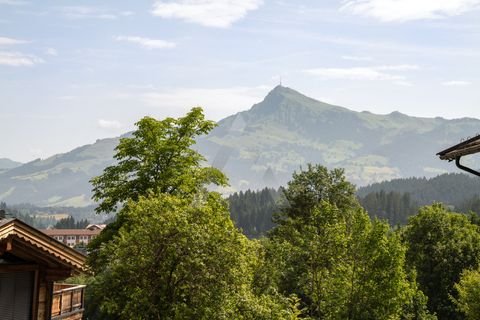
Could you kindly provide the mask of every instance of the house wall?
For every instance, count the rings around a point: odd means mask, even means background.
[[[51,309],[52,293],[53,285],[53,281],[47,281],[43,275],[39,278],[38,282],[37,315],[37,320],[50,320]]]

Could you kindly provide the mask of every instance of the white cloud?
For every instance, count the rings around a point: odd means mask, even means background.
[[[111,120],[99,119],[97,122],[98,126],[103,129],[113,130],[122,128],[123,126],[119,121],[115,120]]]
[[[467,81],[455,80],[451,81],[447,81],[442,83],[442,85],[447,86],[467,86],[471,85],[471,82]]]
[[[152,49],[165,49],[172,48],[176,47],[176,43],[158,39],[153,39],[134,36],[118,36],[114,38],[118,41],[124,41],[133,43],[138,44],[145,48]]]
[[[27,43],[29,41],[27,41],[16,39],[5,37],[0,37],[0,46],[9,46],[14,45]]]
[[[367,80],[371,81],[376,80],[384,80],[397,81],[397,83],[406,83],[405,76],[384,71],[405,71],[418,69],[418,66],[410,65],[391,65],[389,66],[365,67],[339,68],[316,68],[305,70],[306,73],[328,79],[358,80]]]
[[[54,48],[48,48],[45,50],[45,54],[52,56],[56,56],[58,55],[58,51]]]
[[[249,11],[257,10],[263,4],[263,0],[177,0],[169,2],[163,1],[158,1],[154,4],[152,14],[164,18],[174,18],[210,27],[227,28],[237,21],[245,17]]]
[[[41,59],[33,55],[30,55],[17,52],[10,52],[0,51],[0,65],[15,66],[32,66],[36,64],[42,63],[45,62]]]
[[[375,18],[383,22],[402,22],[414,20],[431,19],[435,19],[458,15],[476,9],[480,6],[480,0],[349,0],[344,3],[340,10],[345,10],[356,14]]]
[[[241,110],[246,110],[259,101],[271,90],[271,86],[258,86],[254,87],[240,87],[218,88],[186,88],[166,89],[147,92],[141,95],[141,99],[149,106],[158,109],[158,113],[162,116],[180,116],[190,109],[194,106],[202,106],[208,118],[218,120],[237,112]]]

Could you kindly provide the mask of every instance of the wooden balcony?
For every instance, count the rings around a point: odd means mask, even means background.
[[[52,301],[52,310],[51,314],[52,316],[51,320],[57,320],[61,319],[72,320],[82,319],[84,308],[84,295],[85,285],[59,284],[54,284],[54,289]]]

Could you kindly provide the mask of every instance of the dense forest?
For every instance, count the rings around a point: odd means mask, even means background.
[[[228,197],[228,201],[232,220],[235,221],[236,226],[242,230],[244,234],[250,237],[257,237],[261,236],[274,227],[273,217],[275,213],[278,213],[282,195],[281,189],[277,190],[270,188],[264,188],[263,190],[257,191],[248,190],[235,193]]]
[[[386,219],[392,226],[405,225],[409,217],[416,214],[420,207],[437,203],[442,203],[452,210],[466,214],[473,213],[480,215],[480,179],[463,174],[444,174],[430,179],[420,178],[397,179],[374,184],[366,187],[359,188],[356,193],[359,201],[362,206],[372,218]],[[231,217],[239,228],[249,237],[257,237],[263,235],[274,226],[274,214],[279,211],[284,203],[283,188],[277,190],[267,188],[259,191],[249,190],[232,194],[228,199],[230,207]]]
[[[430,179],[424,178],[416,178],[416,177],[386,181],[359,188],[356,194],[361,198],[365,198],[368,194],[382,191],[387,193],[392,192],[396,192],[401,194],[405,193],[409,193],[413,201],[420,205],[427,205],[436,202],[440,202],[457,207],[467,199],[470,199],[480,194],[480,179],[475,176],[457,173],[451,173],[449,174],[443,174]]]
[[[49,217],[41,217],[37,215],[36,210],[35,212],[31,210],[22,208],[8,206],[5,202],[0,202],[0,210],[4,210],[6,218],[16,218],[36,228],[41,229],[45,229],[50,226],[54,225],[57,221],[53,218]]]
[[[393,225],[404,225],[409,217],[417,213],[420,206],[430,205],[436,203],[442,203],[452,210],[467,214],[472,213],[480,215],[480,179],[471,175],[461,174],[444,174],[430,179],[422,178],[397,179],[374,184],[366,187],[361,188],[356,192],[362,205],[372,217],[377,217],[381,219],[386,219]]]
[[[90,223],[87,219],[83,219],[78,221],[76,221],[74,217],[70,216],[69,217],[58,220],[54,226],[55,229],[83,229],[87,227]]]

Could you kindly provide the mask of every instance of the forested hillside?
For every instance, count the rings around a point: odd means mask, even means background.
[[[416,214],[420,207],[438,202],[442,203],[453,210],[467,214],[472,212],[480,216],[480,178],[464,174],[445,174],[432,178],[417,178],[397,179],[375,184],[358,189],[357,194],[360,203],[370,216],[386,220],[393,226],[406,224],[409,217]],[[281,210],[282,189],[266,189],[259,191],[248,190],[244,192],[235,193],[228,197],[231,215],[237,226],[243,230],[246,235],[253,237],[263,235],[274,226],[272,222],[273,215]]]
[[[360,202],[364,208],[368,211],[371,216],[386,219],[393,225],[401,224],[405,224],[409,216],[416,214],[418,210],[421,206],[428,205],[438,202],[443,204],[456,211],[468,214],[470,211],[480,216],[480,178],[474,176],[463,174],[444,174],[430,179],[424,178],[417,178],[397,179],[374,184],[366,187],[360,188],[357,192]]]
[[[98,215],[94,214],[94,206],[80,207],[81,208],[71,207],[40,207],[29,204],[24,204],[10,205],[4,202],[0,202],[0,210],[4,210],[7,218],[17,218],[34,227],[41,229],[52,227],[64,226],[64,228],[69,228],[82,227],[87,220],[97,223],[101,223],[106,219],[105,215]],[[76,221],[81,223],[77,226]]]
[[[370,193],[383,191],[386,192],[410,193],[412,199],[420,205],[424,205],[429,204],[435,201],[457,206],[464,201],[476,195],[480,194],[480,178],[478,177],[461,173],[452,173],[448,174],[444,174],[431,178],[418,178],[414,177],[410,178],[395,179],[378,183],[375,183],[368,186],[359,188],[357,192],[359,197],[364,197]]]

